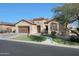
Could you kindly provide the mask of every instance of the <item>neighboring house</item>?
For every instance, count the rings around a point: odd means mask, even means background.
[[[16,33],[28,33],[33,34],[40,33],[44,31],[48,32],[49,35],[52,31],[55,31],[59,33],[59,23],[58,22],[54,20],[50,20],[43,18],[36,18],[30,21],[25,20],[23,19],[19,21],[14,25],[16,26],[13,26]]]
[[[14,24],[5,22],[0,22],[0,31],[12,32],[13,32],[15,27]]]

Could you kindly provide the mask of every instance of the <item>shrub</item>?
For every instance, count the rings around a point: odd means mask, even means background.
[[[33,41],[41,42],[47,39],[45,38],[47,37],[42,36],[30,35],[29,38]]]
[[[54,38],[55,36],[56,38],[56,32],[54,31],[52,31],[50,35],[50,37]]]
[[[57,37],[53,38],[53,42],[54,41],[58,43],[64,44],[64,40],[60,37],[55,36]]]
[[[76,36],[72,35],[71,37],[70,35],[70,40],[68,41],[79,42],[79,36]]]

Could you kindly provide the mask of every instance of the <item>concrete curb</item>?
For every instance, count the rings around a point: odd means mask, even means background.
[[[6,40],[10,41],[21,42],[28,43],[37,44],[49,46],[54,46],[63,47],[70,48],[74,48],[79,49],[79,46],[69,45],[60,44],[55,42],[51,43],[51,44],[39,42],[29,41],[20,40],[12,39],[0,38],[0,40]]]

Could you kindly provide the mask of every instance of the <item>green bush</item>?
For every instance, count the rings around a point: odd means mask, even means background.
[[[62,39],[58,37],[57,37],[52,40],[58,43],[64,44],[64,43],[63,39]]]
[[[79,36],[76,36],[72,35],[71,37],[70,35],[70,40],[68,41],[77,42],[79,43]]]
[[[50,37],[55,38],[56,36],[56,32],[54,31],[52,31],[50,35]]]
[[[41,42],[47,39],[45,38],[47,37],[42,36],[30,35],[31,36],[27,36],[33,41]]]
[[[79,40],[78,42],[79,38],[79,37],[70,37],[72,38],[68,37],[71,39],[65,40],[65,38],[59,37],[57,36],[53,38],[53,42],[54,41],[61,44],[74,45],[79,45]]]

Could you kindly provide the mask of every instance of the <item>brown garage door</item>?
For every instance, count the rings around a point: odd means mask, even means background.
[[[29,33],[30,31],[29,26],[19,26],[19,33]]]

